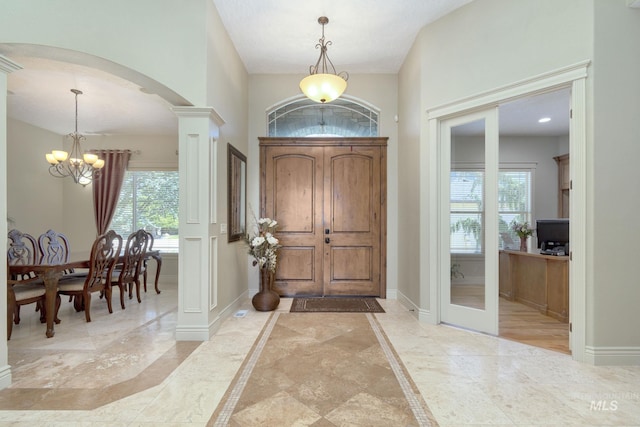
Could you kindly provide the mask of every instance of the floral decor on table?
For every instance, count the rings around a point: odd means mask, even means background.
[[[260,287],[259,291],[252,299],[252,303],[255,309],[259,311],[270,311],[275,310],[279,304],[280,298],[279,294],[272,290],[272,286],[277,265],[277,251],[281,246],[278,239],[274,235],[278,225],[277,221],[269,218],[260,218],[256,220],[257,230],[256,234],[252,236],[247,235],[245,240],[249,247],[248,253],[254,257],[253,264],[254,266],[258,265],[260,269]]]
[[[533,235],[535,229],[531,229],[528,222],[519,223],[514,221],[512,224],[512,230],[516,232],[520,239],[520,251],[527,252],[527,238]]]
[[[258,265],[261,269],[265,268],[274,273],[277,265],[277,251],[281,246],[278,239],[274,235],[278,222],[269,218],[260,218],[257,221],[258,232],[253,236],[247,236],[247,243],[249,246],[249,254],[254,257],[253,266]]]

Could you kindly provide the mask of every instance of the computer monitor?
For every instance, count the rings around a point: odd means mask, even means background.
[[[569,244],[569,219],[545,219],[536,221],[536,226],[537,244],[541,251],[546,250],[552,250],[555,248],[563,247],[563,248]]]

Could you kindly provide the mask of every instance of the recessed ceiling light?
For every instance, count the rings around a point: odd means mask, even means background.
[[[551,121],[551,118],[547,117],[544,117],[540,119],[537,121],[540,123],[545,123]]]

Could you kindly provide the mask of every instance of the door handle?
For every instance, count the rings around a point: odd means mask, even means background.
[[[325,238],[325,243],[328,244],[330,243],[330,238],[328,237]]]
[[[325,229],[325,234],[328,234],[326,235],[330,234],[330,229],[326,228],[328,229]]]

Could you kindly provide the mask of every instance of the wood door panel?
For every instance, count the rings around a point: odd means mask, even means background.
[[[279,281],[313,281],[315,276],[314,265],[315,254],[316,252],[315,247],[299,247],[287,246],[280,249],[278,255],[278,266],[275,277]]]
[[[336,284],[341,281],[357,281],[362,280],[369,281],[373,281],[373,248],[369,247],[341,247],[331,246],[331,275],[330,279],[331,283]]]
[[[373,159],[368,156],[349,154],[337,156],[331,159],[331,176],[330,180],[332,185],[331,218],[331,227],[332,233],[349,232],[370,232],[372,228],[371,219],[371,212],[374,186],[373,173]]]
[[[274,204],[273,210],[274,216],[278,220],[280,233],[314,233],[316,224],[315,212],[315,191],[317,187],[315,172],[317,159],[311,156],[293,155],[281,155],[273,158]]]

